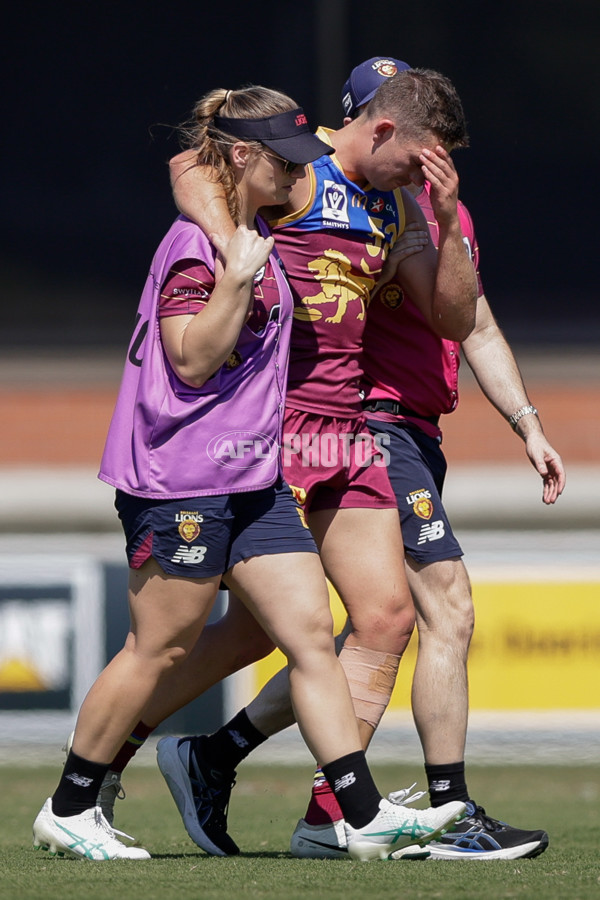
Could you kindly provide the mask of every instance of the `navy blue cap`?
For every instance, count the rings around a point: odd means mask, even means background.
[[[399,72],[412,68],[408,63],[393,58],[375,57],[364,62],[353,69],[342,90],[342,103],[345,116],[354,117],[360,107],[371,100],[382,83]]]
[[[306,116],[300,107],[282,113],[259,119],[222,117],[218,115],[214,116],[214,126],[225,133],[243,140],[248,139],[259,141],[280,155],[284,159],[297,164],[306,164],[315,160],[325,154],[333,154],[333,148],[315,136],[308,124]]]

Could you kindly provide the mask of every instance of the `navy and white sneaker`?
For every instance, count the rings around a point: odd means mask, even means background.
[[[235,772],[226,773],[210,768],[202,758],[202,737],[165,737],[158,742],[157,749],[158,766],[165,779],[182,818],[188,835],[197,845],[211,855],[228,856],[240,854],[239,848],[227,833],[227,811],[232,787],[235,783]]]
[[[533,858],[544,852],[550,842],[547,833],[541,830],[521,830],[488,816],[483,808],[468,800],[466,816],[457,822],[453,831],[445,834],[437,840],[427,844],[431,859],[454,860],[483,860]]]

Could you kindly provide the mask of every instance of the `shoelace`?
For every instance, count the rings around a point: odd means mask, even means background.
[[[115,778],[115,779],[106,780],[102,783],[99,794],[110,791],[114,793],[116,799],[124,800],[126,797],[126,793],[124,788],[120,779]]]
[[[111,826],[102,811],[101,807],[95,807],[95,824],[97,828],[109,834],[109,836],[118,841],[121,838],[125,838],[133,843],[137,840],[132,836]]]
[[[225,778],[219,779],[218,783],[209,784],[206,777],[202,772],[196,758],[195,760],[196,774],[189,773],[196,810],[199,815],[205,805],[209,805],[211,812],[210,818],[217,827],[226,829],[228,805],[232,789],[236,782],[234,777],[229,784]]]
[[[206,787],[204,792],[211,802],[213,810],[212,820],[218,827],[225,828],[227,823],[228,806],[232,789],[235,784],[235,779],[229,786],[225,781],[222,787]]]
[[[475,820],[479,823],[483,825],[486,830],[491,831],[498,831],[502,829],[504,823],[489,816],[483,807],[479,806],[475,806],[473,813],[469,815],[467,811],[466,818]]]
[[[425,796],[426,791],[417,791],[410,796],[410,792],[416,787],[416,781],[408,788],[392,792],[388,796],[388,800],[395,805],[405,805],[418,800]]]
[[[120,838],[124,838],[134,844],[137,844],[137,839],[134,837],[124,832],[114,828],[112,828],[113,836]]]

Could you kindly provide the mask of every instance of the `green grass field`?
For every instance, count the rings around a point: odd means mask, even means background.
[[[53,792],[59,768],[0,767],[0,827],[1,865],[0,896],[6,900],[73,898],[140,900],[171,897],[210,900],[272,898],[276,900],[377,900],[384,897],[405,900],[516,898],[520,900],[600,900],[600,771],[592,767],[471,767],[469,782],[472,795],[493,814],[521,827],[544,828],[550,833],[550,848],[535,860],[484,862],[399,861],[374,862],[295,860],[288,854],[289,838],[297,819],[304,813],[311,779],[311,770],[277,766],[256,767],[246,762],[240,769],[230,808],[230,831],[243,850],[240,857],[224,859],[206,857],[188,838],[169,793],[156,767],[133,765],[126,774],[127,799],[118,803],[115,826],[136,836],[154,857],[148,862],[93,863],[49,857],[47,853],[31,849],[31,824],[46,797]],[[373,771],[382,793],[408,785],[421,774],[418,769],[375,765]]]

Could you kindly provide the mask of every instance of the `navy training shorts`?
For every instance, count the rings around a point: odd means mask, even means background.
[[[427,435],[416,427],[403,423],[391,423],[369,418],[368,424],[373,436],[384,435],[381,445],[389,453],[388,474],[396,497],[401,520],[402,533],[405,550],[416,562],[423,564],[460,557],[464,554],[455,537],[441,499],[447,464],[438,440]]]
[[[253,556],[298,552],[318,552],[310,531],[306,525],[303,511],[285,482],[280,480],[272,486],[258,491],[163,500],[141,498],[117,490],[115,504],[126,536],[126,551],[130,567],[139,568],[152,556],[167,574],[193,578],[206,578],[223,574],[238,562]]]

